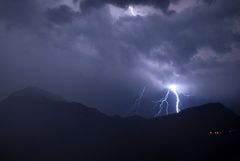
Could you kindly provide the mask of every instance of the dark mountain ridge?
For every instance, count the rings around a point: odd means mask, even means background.
[[[6,99],[1,102],[2,103],[18,103],[25,104],[23,103],[30,104],[44,103],[55,102],[66,102],[66,100],[62,98],[61,97],[44,90],[41,89],[37,87],[29,86],[31,87],[27,87],[22,90],[17,91],[8,96]]]
[[[158,118],[146,119],[136,116],[124,118],[120,117],[111,117],[104,114],[95,109],[86,106],[79,103],[68,102],[60,97],[43,90],[33,87],[31,87],[14,93],[0,103],[0,126],[1,130],[0,139],[1,142],[0,149],[3,153],[0,157],[1,160],[80,160],[88,161],[101,160],[144,160],[148,161],[155,160],[233,160],[238,156],[240,142],[239,137],[240,121],[239,116],[234,113],[219,103],[213,103],[187,109],[180,112],[180,113]]]

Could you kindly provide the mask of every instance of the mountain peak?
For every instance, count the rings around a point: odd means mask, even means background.
[[[236,122],[239,123],[239,116],[229,109],[222,104],[220,103],[209,103],[207,104],[206,104],[190,108],[187,109],[182,111],[179,113],[179,117],[183,118],[183,119],[185,122],[185,124],[190,123],[188,124],[200,125],[204,127],[203,125],[205,125],[212,128],[215,127],[215,128],[220,127],[218,128],[230,127],[233,125],[237,127],[240,127],[235,124]]]
[[[219,112],[224,113],[234,113],[222,104],[220,103],[206,103],[208,104],[204,104],[199,106],[189,108],[181,111],[183,113],[190,113],[194,112],[199,113],[221,113]]]
[[[59,96],[56,95],[52,93],[42,89],[38,87],[30,86],[15,92],[8,96],[3,102],[11,102],[28,104],[28,103],[32,104],[33,103],[42,103],[59,102],[65,102],[65,100]]]

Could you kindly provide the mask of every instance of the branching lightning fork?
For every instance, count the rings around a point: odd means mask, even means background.
[[[177,86],[173,84],[174,85],[170,85],[166,88],[168,89],[167,92],[163,98],[159,100],[154,102],[155,103],[154,108],[158,107],[159,109],[155,116],[156,117],[160,116],[160,114],[161,114],[164,107],[166,108],[166,114],[168,115],[169,112],[168,111],[169,106],[168,99],[170,92],[171,92],[175,95],[176,99],[176,103],[175,110],[176,108],[176,113],[179,113],[180,109],[179,111],[179,105],[180,101],[178,92],[177,91]]]
[[[169,105],[168,100],[167,102],[170,92],[169,90],[168,90],[164,97],[160,100],[153,102],[155,103],[154,108],[155,109],[157,107],[159,107],[159,109],[156,115],[154,116],[156,117],[160,115],[164,107],[165,104],[166,106],[166,114],[168,114],[168,107]]]
[[[180,104],[179,89],[177,85],[173,84],[170,85],[166,87],[167,91],[162,99],[155,101],[154,100],[154,104],[153,108],[155,111],[157,107],[158,108],[157,113],[153,116],[155,117],[159,117],[164,109],[165,109],[167,116],[169,113],[169,103],[168,101],[170,93],[174,94],[175,98],[176,96],[175,109],[176,113],[178,113],[180,112],[179,105]],[[141,92],[139,96],[135,101],[133,105],[126,114],[126,116],[129,116],[131,114],[137,114],[139,109],[140,109],[141,105],[142,99],[145,93],[146,88],[145,85]]]

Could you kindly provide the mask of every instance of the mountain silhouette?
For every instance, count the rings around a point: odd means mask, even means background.
[[[0,156],[0,160],[27,160],[31,161],[36,160],[43,161],[47,160],[66,161],[100,161],[105,160],[120,161],[124,160],[129,161],[186,160],[239,160],[240,135],[239,131],[240,127],[240,117],[219,103],[212,103],[196,107],[189,108],[179,113],[157,118],[147,119],[137,116],[123,118],[119,116],[110,117],[93,108],[74,102],[69,102],[58,96],[41,89],[34,87],[29,87],[12,94],[0,103],[0,148],[1,152]]]
[[[23,90],[17,91],[12,94],[6,98],[3,102],[8,103],[16,103],[25,104],[23,103],[30,104],[42,103],[59,102],[66,102],[66,100],[65,100],[59,96],[58,96],[47,91],[41,89],[37,87],[29,86],[31,87],[24,88]]]

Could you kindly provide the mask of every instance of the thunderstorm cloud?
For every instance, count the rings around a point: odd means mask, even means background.
[[[234,105],[240,103],[238,99],[240,90],[240,77],[239,73],[240,61],[240,0],[197,0],[193,1],[181,0],[94,0],[0,0],[0,98],[2,99],[12,92],[30,85],[37,86],[60,94],[67,99],[81,102],[111,114],[123,114],[129,107],[144,86],[148,87],[147,99],[151,100],[166,84],[173,83],[183,84],[186,88],[186,92],[195,97],[225,103],[237,111]],[[132,5],[135,10],[145,15],[132,16],[128,14],[128,5]]]

